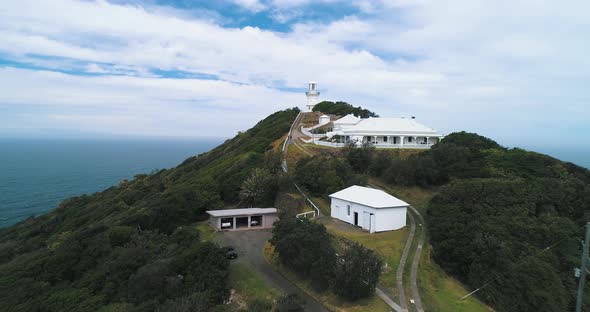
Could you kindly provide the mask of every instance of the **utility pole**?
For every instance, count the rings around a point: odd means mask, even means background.
[[[588,270],[588,249],[590,241],[590,221],[586,225],[586,230],[585,239],[583,243],[583,248],[581,262],[581,266],[579,269],[580,274],[577,294],[576,307],[576,312],[581,312],[582,310],[583,297],[585,284],[585,280]]]

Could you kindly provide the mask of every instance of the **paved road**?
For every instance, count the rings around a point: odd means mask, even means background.
[[[266,242],[272,235],[270,230],[251,230],[247,231],[231,231],[219,233],[215,240],[223,246],[231,245],[238,251],[238,259],[234,261],[250,264],[268,284],[282,291],[286,294],[297,293],[305,302],[305,311],[320,311],[318,312],[328,311],[317,301],[312,297],[308,295],[275,270],[271,265],[266,262],[263,255],[263,248]]]

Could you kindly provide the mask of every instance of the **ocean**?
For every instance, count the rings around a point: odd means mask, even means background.
[[[12,139],[0,138],[0,227],[5,227],[33,215],[38,215],[55,208],[63,199],[82,194],[90,194],[107,188],[124,179],[129,179],[140,173],[148,173],[154,170],[174,167],[190,156],[205,152],[222,143],[223,139],[197,139],[191,140],[167,139],[147,139],[103,140],[73,139],[64,140],[52,139]],[[590,169],[590,147],[578,148],[531,147],[526,148],[586,167]]]
[[[33,215],[38,215],[55,208],[64,199],[78,195],[95,193],[116,184],[123,179],[129,179],[140,173],[148,173],[154,170],[174,167],[189,157],[209,150],[223,142],[223,139],[92,139],[16,139],[0,138],[0,227],[8,226]]]

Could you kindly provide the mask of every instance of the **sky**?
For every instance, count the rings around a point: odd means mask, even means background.
[[[297,106],[303,109],[306,102],[304,94],[308,80],[317,80],[322,100],[344,101],[370,109],[385,117],[415,116],[418,121],[445,134],[462,130],[480,133],[508,146],[588,146],[590,141],[590,2],[585,0],[558,1],[400,0],[382,1],[288,0],[143,0],[84,1],[64,0],[21,0],[4,2],[0,7],[0,136],[100,136],[229,137],[249,128],[273,111]]]

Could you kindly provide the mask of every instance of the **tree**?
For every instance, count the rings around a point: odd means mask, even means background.
[[[361,147],[357,147],[355,142],[349,143],[344,151],[345,156],[351,166],[355,172],[366,173],[369,167],[375,147],[369,142],[364,142]]]
[[[319,196],[331,193],[354,184],[364,184],[365,180],[364,176],[358,174],[354,174],[352,168],[348,162],[341,158],[329,155],[319,155],[302,159],[297,162],[295,170],[295,180],[313,194]]]
[[[318,289],[324,289],[329,285],[336,260],[335,255],[335,251],[330,237],[324,225],[305,219],[290,218],[288,219],[281,219],[275,223],[273,230],[273,236],[270,242],[275,246],[275,250],[279,256],[279,260],[285,265],[301,276],[310,278],[314,286]]]
[[[345,115],[352,114],[362,118],[377,117],[379,116],[377,114],[361,107],[355,107],[348,103],[340,101],[335,102],[327,101],[322,101],[314,106],[313,111],[316,112],[321,112],[327,114],[331,114],[343,116]]]
[[[277,191],[277,178],[270,173],[268,169],[255,168],[247,179],[242,184],[240,192],[240,199],[249,206],[254,206],[268,203],[274,199]]]
[[[355,300],[370,296],[374,291],[379,279],[383,262],[374,251],[363,246],[358,243],[353,243],[347,247],[343,254],[338,260],[333,281],[334,285],[334,291],[341,296],[350,300]]]

